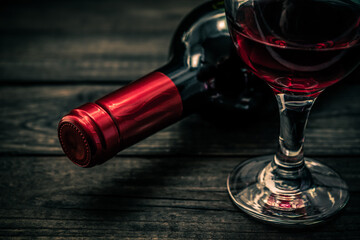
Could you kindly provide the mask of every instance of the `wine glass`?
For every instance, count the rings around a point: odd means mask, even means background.
[[[304,132],[310,110],[318,95],[327,87],[337,82],[346,76],[359,65],[360,1],[354,0],[225,0],[225,9],[230,33],[239,55],[251,71],[267,82],[274,92],[278,103],[280,115],[280,124],[279,147],[275,155],[258,157],[246,161],[235,167],[228,177],[227,186],[231,198],[238,207],[255,218],[271,223],[288,226],[303,226],[315,224],[324,221],[344,207],[349,199],[348,186],[333,169],[315,160],[304,157]]]

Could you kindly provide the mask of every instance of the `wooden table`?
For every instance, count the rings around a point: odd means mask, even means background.
[[[67,1],[6,1],[0,8],[0,221],[0,238],[85,238],[192,239],[360,239],[360,85],[356,81],[359,74],[353,74],[343,81],[328,89],[318,100],[311,114],[307,130],[306,155],[320,160],[337,169],[347,181],[352,196],[346,208],[330,222],[308,229],[290,230],[267,225],[254,220],[236,208],[229,199],[226,189],[226,178],[229,171],[238,163],[250,157],[274,153],[278,130],[278,118],[276,114],[258,120],[230,126],[221,126],[198,115],[193,115],[131,147],[103,165],[88,169],[78,168],[64,156],[57,139],[57,124],[60,118],[74,107],[97,98],[149,72],[165,63],[171,37],[176,27],[185,14],[203,1],[197,0]]]

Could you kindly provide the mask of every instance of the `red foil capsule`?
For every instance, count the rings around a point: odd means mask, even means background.
[[[79,166],[84,167],[91,167],[104,162],[115,155],[121,150],[143,139],[182,118],[183,109],[182,100],[178,90],[173,81],[164,74],[160,72],[154,72],[98,100],[94,103],[88,103],[72,110],[69,114],[63,117],[59,124],[58,131],[60,143],[65,153],[69,159]]]

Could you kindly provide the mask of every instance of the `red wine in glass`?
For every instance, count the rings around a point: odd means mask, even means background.
[[[359,65],[360,59],[360,2],[351,0],[225,0],[225,7],[230,33],[238,53],[250,70],[269,84],[273,90],[278,102],[280,117],[280,131],[277,151],[275,155],[255,157],[241,163],[228,175],[227,186],[230,197],[237,206],[251,216],[269,223],[287,226],[307,226],[325,221],[343,208],[349,199],[348,187],[344,180],[332,169],[324,164],[313,159],[304,157],[304,133],[311,107],[319,94],[327,87],[339,81],[349,74]]]
[[[255,74],[264,79],[276,92],[280,92],[304,95],[318,94],[320,91],[345,77],[356,68],[359,63],[360,52],[359,43],[359,9],[342,1],[306,1],[294,4],[293,1],[263,1],[255,2],[249,1],[240,6],[234,19],[228,16],[229,28],[239,55]]]

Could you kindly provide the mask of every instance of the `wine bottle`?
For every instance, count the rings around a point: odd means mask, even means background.
[[[192,113],[205,108],[231,108],[239,111],[250,112],[262,98],[261,91],[257,91],[259,81],[252,81],[250,75],[246,70],[240,71],[242,64],[237,56],[228,32],[224,10],[222,6],[213,2],[207,2],[194,10],[182,21],[174,35],[170,49],[170,60],[166,65],[118,90],[92,103],[87,103],[73,110],[61,119],[58,128],[59,139],[62,147],[69,159],[79,166],[84,167],[91,167],[102,163],[114,156],[121,150],[130,146]]]

